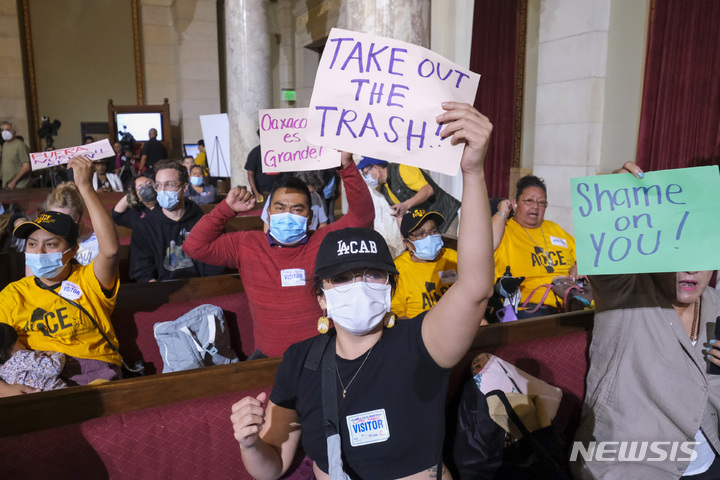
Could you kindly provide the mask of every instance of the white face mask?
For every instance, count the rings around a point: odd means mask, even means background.
[[[2,136],[3,140],[8,141],[12,140],[13,136],[13,134],[11,131],[7,130],[3,130],[2,132]]]
[[[374,329],[383,319],[386,313],[390,311],[391,303],[391,285],[383,285],[376,289],[369,288],[365,282],[357,280],[347,292],[339,292],[335,289],[322,289],[325,295],[327,310],[327,316],[331,318],[335,324],[350,333],[356,335],[363,335]]]

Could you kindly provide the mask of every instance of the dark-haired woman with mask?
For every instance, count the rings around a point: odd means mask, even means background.
[[[350,228],[329,233],[320,246],[315,267],[317,300],[326,313],[319,321],[320,327],[331,318],[336,326],[327,341],[321,336],[292,345],[284,356],[266,409],[267,394],[242,399],[232,407],[231,418],[246,469],[256,479],[276,479],[287,471],[300,441],[314,464],[314,475],[320,479],[410,479],[451,478],[442,463],[445,401],[450,370],[466,354],[477,332],[487,301],[492,293],[492,238],[483,163],[492,124],[469,104],[443,103],[444,112],[436,120],[444,126],[440,135],[455,144],[465,143],[461,164],[463,175],[463,208],[458,245],[458,279],[431,310],[409,320],[395,321],[389,313],[397,271],[382,235],[370,229]],[[336,388],[336,396],[328,395],[329,412],[336,404],[338,434],[325,438],[323,392]],[[314,345],[327,343],[318,369],[305,368],[317,351]]]
[[[189,174],[189,180],[190,184],[185,193],[185,197],[200,205],[215,203],[216,197],[216,188],[212,185],[208,184],[207,178],[204,174],[204,168],[198,164],[191,167]]]
[[[118,288],[118,257],[119,241],[110,216],[92,185],[93,163],[86,156],[76,156],[67,163],[73,171],[75,182],[89,214],[99,247],[99,253],[89,265],[83,266],[72,260],[78,249],[78,225],[71,215],[57,211],[49,211],[41,215],[33,222],[25,222],[15,228],[14,236],[26,239],[26,264],[32,271],[33,275],[11,283],[0,292],[0,322],[6,323],[16,330],[22,343],[32,350],[55,351],[65,354],[67,359],[62,376],[70,385],[90,383],[99,380],[110,380],[121,376],[121,358],[110,346],[107,340],[117,345],[110,317],[116,301]],[[0,397],[37,391],[23,385],[10,385],[0,380]],[[97,325],[92,322],[82,309],[91,314]]]
[[[157,193],[154,188],[153,179],[148,176],[142,175],[135,178],[133,185],[128,191],[126,196],[122,197],[112,210],[112,218],[115,224],[132,229],[133,229],[136,222],[145,217],[152,210],[157,206]]]

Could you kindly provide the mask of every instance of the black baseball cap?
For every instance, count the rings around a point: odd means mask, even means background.
[[[410,233],[411,233],[416,229],[427,219],[433,219],[438,227],[444,222],[444,216],[437,212],[433,211],[427,211],[423,209],[413,209],[408,211],[407,211],[402,220],[400,228],[401,233],[404,238],[408,238]]]
[[[394,274],[398,273],[391,254],[384,238],[377,231],[370,229],[353,227],[330,232],[323,240],[318,251],[315,269],[315,274],[322,278],[329,278],[343,272],[358,268],[377,268]]]
[[[60,236],[65,238],[71,246],[77,243],[79,228],[71,216],[66,214],[54,211],[49,211],[42,214],[34,221],[28,221],[23,223],[16,227],[13,233],[14,236],[21,239],[27,239],[36,229],[41,229],[49,233]]]

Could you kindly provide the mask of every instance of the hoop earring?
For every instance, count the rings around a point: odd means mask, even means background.
[[[389,329],[390,328],[394,327],[396,322],[396,316],[393,314],[389,315],[391,316],[385,318],[384,321],[384,326]]]
[[[329,330],[329,319],[326,317],[326,313],[324,312],[323,316],[319,317],[319,318],[317,322],[317,328],[318,332],[322,334],[326,334]]]

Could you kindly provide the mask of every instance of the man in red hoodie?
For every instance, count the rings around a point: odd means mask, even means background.
[[[270,198],[270,229],[267,234],[260,231],[243,231],[223,233],[224,225],[237,214],[254,208],[255,200],[252,194],[243,187],[235,187],[229,192],[225,201],[220,203],[196,224],[183,245],[184,252],[192,258],[207,263],[238,268],[246,291],[253,322],[256,352],[250,358],[281,356],[288,346],[317,334],[317,319],[323,314],[311,290],[311,277],[320,244],[328,232],[348,227],[373,228],[374,208],[369,192],[352,159],[351,154],[343,153],[339,174],[345,186],[350,211],[341,219],[314,232],[307,232],[308,219],[312,216],[310,194],[305,184],[294,177],[288,176],[276,183]]]

